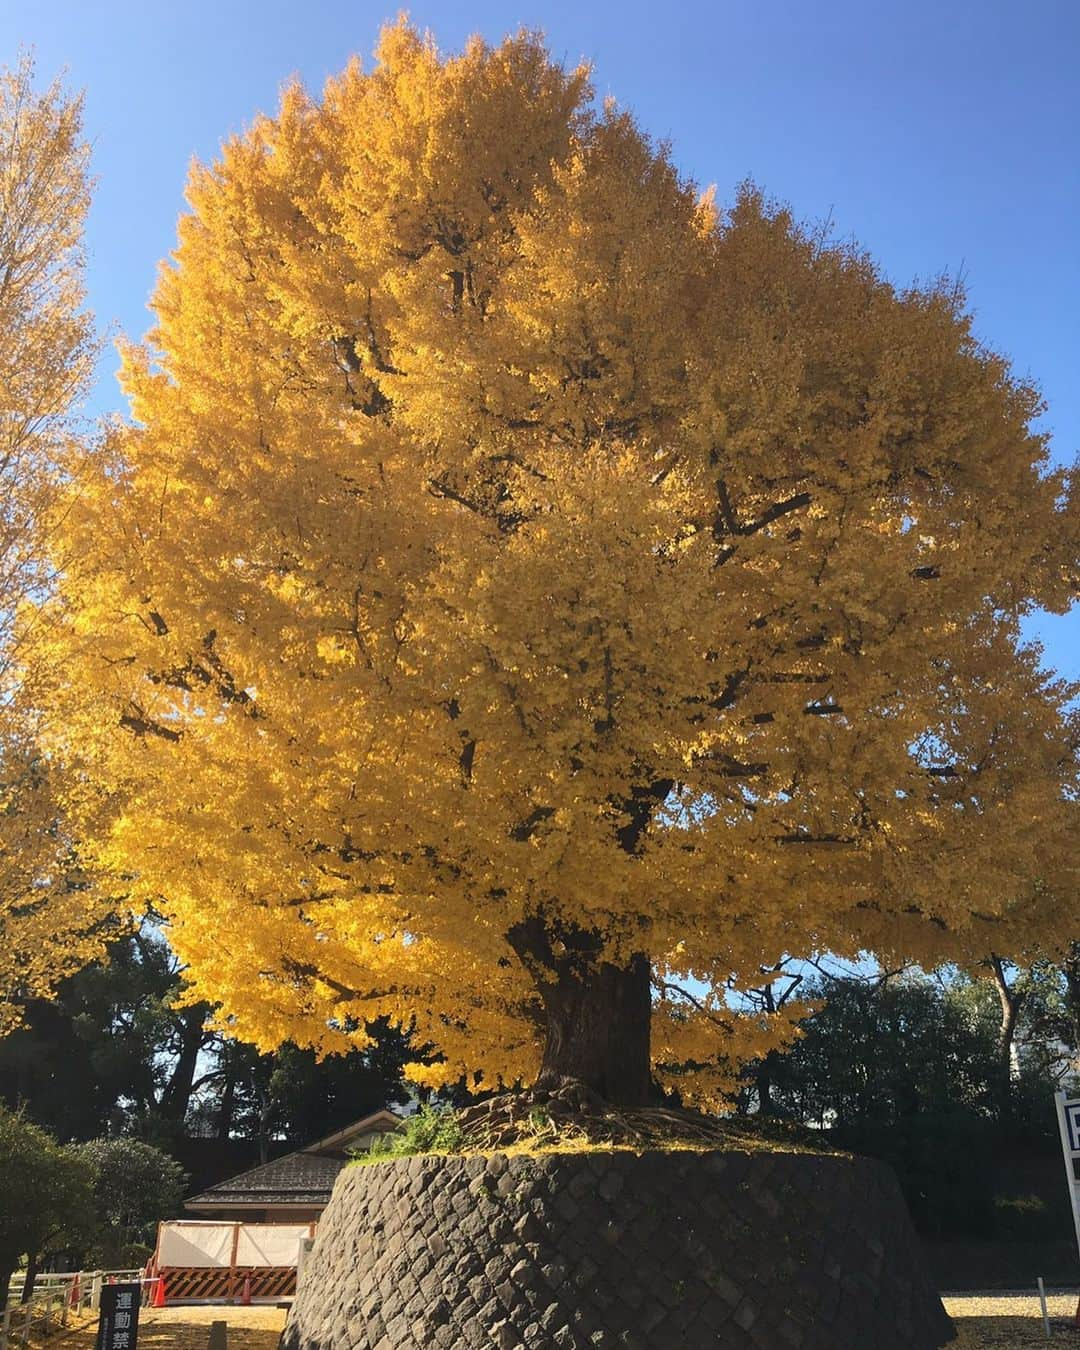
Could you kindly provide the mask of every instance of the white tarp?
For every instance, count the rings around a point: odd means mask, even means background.
[[[160,1267],[230,1267],[235,1223],[222,1223],[175,1221],[161,1224],[157,1260]]]
[[[300,1240],[310,1236],[310,1224],[245,1224],[240,1225],[236,1262],[238,1266],[262,1267],[267,1266],[279,1267],[296,1265],[298,1261],[299,1246]]]
[[[259,1224],[199,1221],[174,1221],[161,1224],[157,1257],[158,1265],[163,1268],[188,1267],[209,1268],[214,1267],[231,1268],[235,1241],[235,1264],[239,1267],[287,1267],[297,1265],[300,1239],[310,1236],[310,1224]]]

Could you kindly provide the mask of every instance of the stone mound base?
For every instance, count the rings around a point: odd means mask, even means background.
[[[415,1157],[344,1169],[337,1180],[282,1339],[282,1350],[519,1350],[936,1350],[955,1335],[925,1269],[919,1245],[892,1171],[878,1162],[841,1156],[723,1152],[620,1153]]]

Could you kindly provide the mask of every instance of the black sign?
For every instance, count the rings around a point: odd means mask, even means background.
[[[96,1345],[96,1350],[136,1350],[139,1308],[141,1296],[141,1284],[137,1283],[107,1284],[102,1287],[100,1297],[100,1311]]]

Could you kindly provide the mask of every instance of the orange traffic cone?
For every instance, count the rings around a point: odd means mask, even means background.
[[[81,1292],[80,1277],[77,1272],[72,1283],[68,1302],[70,1307],[77,1308],[81,1305]]]
[[[167,1304],[165,1281],[164,1276],[159,1275],[156,1279],[151,1303],[151,1307],[156,1308],[164,1308]]]
[[[242,1306],[251,1306],[251,1277],[249,1272],[244,1278],[240,1302]]]

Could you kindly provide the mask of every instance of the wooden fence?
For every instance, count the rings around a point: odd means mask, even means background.
[[[7,1307],[0,1316],[0,1350],[26,1346],[31,1336],[43,1340],[66,1329],[71,1316],[77,1317],[97,1310],[102,1285],[107,1281],[132,1282],[143,1280],[142,1269],[133,1271],[44,1272],[37,1275],[30,1299],[23,1304],[22,1297],[24,1277],[17,1274],[10,1283]]]

